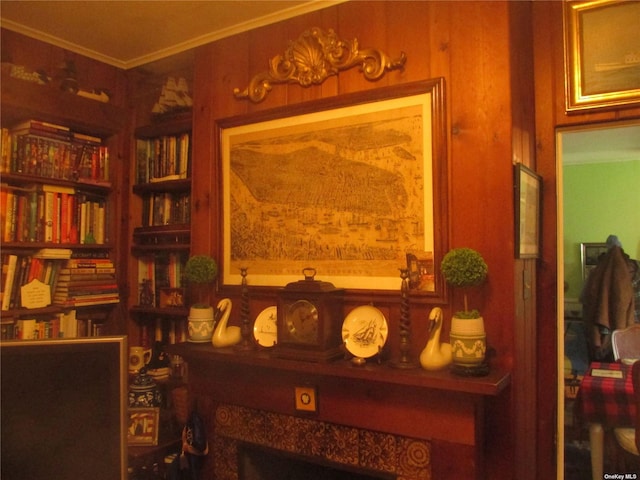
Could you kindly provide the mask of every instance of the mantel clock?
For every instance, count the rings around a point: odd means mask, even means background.
[[[307,268],[303,270],[304,279],[287,284],[278,294],[277,317],[277,343],[274,350],[274,355],[278,357],[308,361],[329,361],[342,355],[341,326],[342,322],[344,290],[336,288],[331,282],[315,281],[316,270],[312,268]]]

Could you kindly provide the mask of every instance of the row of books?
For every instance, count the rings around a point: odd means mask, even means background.
[[[109,184],[109,150],[99,137],[73,132],[67,127],[37,120],[28,120],[10,129],[2,128],[0,172],[27,174],[41,177],[102,184]]]
[[[189,132],[184,134],[163,136],[149,139],[138,139],[136,146],[137,150],[136,177],[137,184],[141,184],[159,181],[189,178],[191,165],[191,144]]]
[[[184,252],[168,252],[168,253],[143,256],[138,257],[138,283],[140,288],[139,299],[139,305],[144,306],[161,307],[160,302],[160,291],[164,288],[181,288],[183,284],[183,274],[188,255]]]
[[[21,255],[8,253],[2,254],[1,295],[2,299],[1,310],[5,311],[24,306],[25,302],[22,297],[23,287],[36,280],[49,286],[49,300],[55,290],[58,277],[66,258],[70,258],[72,251],[65,249],[56,249],[55,253],[44,249],[34,254],[25,254]]]
[[[83,306],[119,303],[119,292],[117,282],[115,265],[109,258],[72,258],[66,262],[65,266],[60,270],[52,302],[57,305],[78,307]]]
[[[0,223],[1,237],[4,242],[46,242],[64,244],[103,244],[108,241],[107,234],[107,199],[77,191],[72,187],[45,184],[24,188],[13,187],[4,183],[0,187]]]
[[[22,340],[41,339],[72,338],[103,335],[105,331],[105,326],[103,319],[85,318],[78,318],[75,308],[67,312],[58,314],[49,318],[44,319],[40,318],[21,318],[13,322],[2,323],[0,331],[0,338],[3,340]]]
[[[190,223],[190,216],[191,202],[189,193],[174,193],[164,192],[162,193],[153,193],[144,195],[142,201],[142,226],[154,226],[165,225],[186,224]]]
[[[1,310],[6,311],[21,308],[34,308],[45,307],[51,304],[68,307],[75,307],[119,303],[119,296],[115,266],[109,258],[72,258],[71,249],[41,249],[34,254],[18,254],[8,253],[2,255]],[[30,291],[25,287],[32,286],[38,282],[48,288],[48,295],[37,294],[38,304],[34,306],[27,296]]]

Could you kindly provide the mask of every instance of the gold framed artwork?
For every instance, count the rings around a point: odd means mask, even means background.
[[[616,0],[572,1],[565,0],[564,6],[565,82],[566,112],[640,104],[640,35],[638,31],[640,23],[640,2]]]
[[[159,407],[152,408],[129,408],[128,413],[127,438],[127,444],[133,446],[149,446],[157,445],[158,441],[159,427]]]
[[[439,78],[299,104],[218,121],[222,191],[221,211],[223,239],[221,256],[223,285],[240,285],[242,268],[249,269],[252,285],[282,286],[300,279],[300,271],[313,266],[321,280],[333,283],[337,288],[397,291],[400,284],[399,269],[407,264],[407,253],[418,251],[436,263],[441,259],[446,241],[447,162],[443,79]],[[442,280],[437,277],[430,286],[416,293],[434,297],[445,295]]]
[[[541,177],[527,167],[521,164],[516,164],[514,168],[515,186],[515,210],[516,214],[515,225],[515,250],[516,258],[538,258],[540,255],[540,215],[541,193]]]

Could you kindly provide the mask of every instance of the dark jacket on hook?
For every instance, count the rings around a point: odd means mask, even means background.
[[[582,296],[584,317],[590,336],[590,343],[593,359],[606,359],[611,352],[610,333],[616,329],[621,329],[631,325],[635,322],[634,310],[635,306],[634,294],[628,262],[628,258],[620,247],[614,245],[599,260],[598,264],[588,278]]]

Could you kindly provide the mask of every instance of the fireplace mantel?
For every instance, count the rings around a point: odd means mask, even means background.
[[[510,383],[510,374],[493,368],[487,376],[477,377],[468,377],[456,376],[447,370],[427,371],[421,368],[402,369],[393,367],[387,362],[379,364],[372,360],[361,367],[344,360],[321,363],[289,360],[273,357],[266,348],[239,354],[234,348],[213,348],[208,344],[194,344],[184,343],[169,347],[171,352],[183,356],[191,363],[201,363],[221,366],[226,364],[267,370],[275,372],[292,372],[317,376],[367,381],[373,383],[380,383],[384,386],[400,386],[485,396],[496,396]]]
[[[323,363],[316,363],[274,358],[264,349],[241,353],[232,348],[215,349],[209,344],[185,344],[168,346],[169,353],[182,355],[189,363],[189,386],[201,409],[202,404],[210,406],[211,412],[202,412],[210,418],[211,429],[215,428],[214,407],[221,404],[235,405],[286,415],[309,418],[327,423],[371,430],[429,441],[431,448],[431,467],[433,478],[483,478],[484,416],[486,402],[500,395],[510,384],[510,373],[493,368],[485,377],[459,377],[446,370],[432,372],[421,369],[401,369],[390,366],[388,362],[381,363],[369,362],[363,366],[356,366],[346,360]],[[297,410],[295,403],[295,387],[313,387],[316,392],[318,409],[312,413]]]

